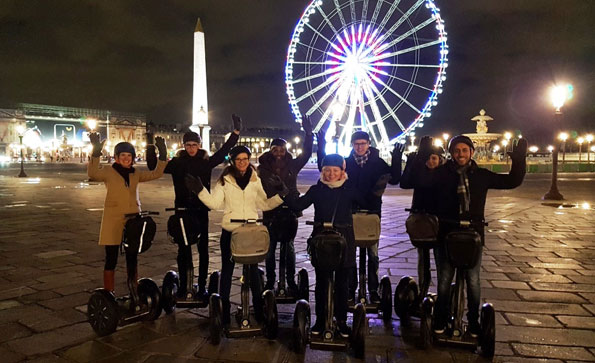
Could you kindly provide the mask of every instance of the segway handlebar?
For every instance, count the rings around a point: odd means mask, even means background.
[[[125,214],[124,216],[127,218],[129,218],[137,216],[141,216],[155,215],[159,215],[160,213],[156,211],[139,211],[141,212]]]
[[[439,217],[439,222],[453,225],[457,225],[463,227],[468,227],[473,225],[478,226],[488,226],[488,223],[484,221],[486,220],[480,219],[482,220],[464,219],[458,220],[454,219],[442,218]]]
[[[200,208],[195,208],[189,207],[191,208],[185,207],[174,207],[170,208],[165,208],[165,211],[198,211],[199,209]]]
[[[230,222],[233,223],[254,224],[263,222],[263,219],[259,218],[257,219],[230,219]]]
[[[349,224],[340,224],[328,222],[307,221],[306,221],[306,225],[310,225],[315,227],[334,228],[348,228],[352,226]]]
[[[380,212],[377,210],[372,210],[360,209],[356,209],[352,211],[355,213],[373,214],[377,214]]]

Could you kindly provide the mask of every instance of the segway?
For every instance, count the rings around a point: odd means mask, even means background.
[[[179,295],[180,281],[178,273],[172,270],[168,271],[164,277],[162,287],[162,306],[164,311],[168,314],[174,313],[176,307],[183,308],[203,308],[207,307],[209,303],[209,299],[198,295],[198,285],[194,283],[194,268],[188,268],[186,272],[186,293],[184,297]],[[173,243],[183,243],[187,246],[197,243],[199,236],[199,221],[188,213],[191,209],[180,207],[168,208],[164,210],[176,212],[168,221],[168,234]],[[209,276],[207,296],[218,292],[219,276],[219,271],[215,271]],[[189,261],[186,261],[186,266],[192,266],[192,252],[188,257]]]
[[[264,320],[262,324],[257,323],[250,315],[250,265],[255,265],[265,260],[269,247],[269,236],[267,228],[261,224],[262,219],[231,219],[231,223],[242,223],[243,225],[232,232],[231,247],[232,257],[236,263],[243,263],[243,271],[241,279],[241,304],[235,314],[236,326],[232,325],[225,333],[228,338],[250,337],[262,334],[269,339],[276,339],[278,332],[278,315],[275,297],[273,290],[267,290],[262,293],[263,298]],[[219,344],[223,332],[222,317],[222,303],[220,295],[216,293],[210,296],[209,310],[210,320],[210,337],[212,344]],[[259,281],[260,291],[264,290],[264,272],[259,268]]]
[[[319,266],[331,272],[327,281],[327,294],[325,310],[326,314],[324,331],[318,336],[312,335],[310,331],[311,327],[311,310],[308,302],[302,299],[297,302],[294,314],[293,329],[293,344],[296,352],[303,353],[308,343],[311,349],[328,350],[347,350],[350,346],[354,351],[354,355],[359,358],[363,358],[365,354],[365,337],[368,330],[368,323],[366,315],[366,310],[363,304],[359,303],[354,307],[352,335],[349,339],[345,339],[336,333],[337,327],[334,318],[334,287],[335,281],[334,274],[342,265],[346,247],[346,242],[344,238],[332,223],[321,223],[308,221],[306,224],[322,228],[312,236],[309,245],[313,266],[320,261],[325,261]]]
[[[280,240],[279,279],[277,282],[277,287],[274,291],[277,304],[295,304],[299,299],[309,300],[309,278],[307,270],[302,267],[297,274],[297,291],[291,291],[287,288],[286,277],[287,245],[288,241],[294,236],[285,235],[286,231],[290,231],[289,224],[293,224],[294,229],[296,221],[295,216],[288,206],[282,205],[272,222],[273,228],[281,228],[280,235],[276,237]],[[284,226],[289,227],[284,229]]]
[[[363,304],[367,313],[372,313],[379,314],[382,318],[384,322],[389,322],[392,318],[392,287],[389,277],[385,275],[380,280],[378,291],[380,298],[380,303],[373,302],[369,299],[366,284],[367,280],[366,269],[367,248],[371,247],[379,243],[380,233],[380,219],[378,215],[372,212],[364,210],[361,210],[353,215],[353,223],[356,247],[359,247],[359,276],[357,302]],[[348,307],[349,311],[355,311],[356,302]]]
[[[427,288],[430,282],[420,291],[418,284],[411,276],[403,276],[400,280],[395,290],[394,301],[395,314],[399,317],[402,326],[410,326],[410,316],[421,318],[421,308],[422,300],[426,297],[434,301],[436,300],[436,294],[432,293],[428,293]],[[406,229],[411,241],[412,245],[417,248],[421,248],[428,251],[434,248],[438,245],[438,231],[439,225],[438,218],[434,215],[420,210],[408,209],[404,210],[411,212],[406,222]],[[424,264],[429,262],[429,258],[423,260],[423,268],[429,270],[429,266]]]
[[[450,298],[450,314],[445,334],[435,334],[432,329],[433,322],[434,300],[426,297],[422,303],[421,320],[421,339],[423,347],[428,347],[434,342],[466,347],[474,350],[479,346],[483,355],[487,357],[493,357],[495,350],[495,309],[491,303],[483,303],[480,314],[480,332],[476,338],[467,333],[468,325],[463,320],[465,301],[465,270],[473,268],[478,261],[481,245],[481,238],[479,234],[473,227],[471,221],[457,221],[458,228],[448,233],[445,239],[445,245],[448,258],[455,269],[455,283],[451,285]]]
[[[105,336],[111,334],[119,327],[139,321],[154,321],[160,316],[162,308],[160,303],[161,295],[157,284],[149,278],[138,279],[138,289],[136,279],[136,266],[127,266],[127,284],[129,291],[129,295],[116,297],[113,292],[102,288],[95,289],[88,302],[87,309],[88,321],[98,336]],[[158,212],[143,211],[138,213],[126,214],[127,222],[124,229],[122,245],[128,252],[139,254],[149,249],[156,230],[155,223],[149,215],[158,215]]]

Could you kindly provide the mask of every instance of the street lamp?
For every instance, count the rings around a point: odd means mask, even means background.
[[[529,150],[531,153],[535,153],[540,149],[536,146],[531,146],[530,148],[529,146]]]
[[[555,86],[550,89],[550,93],[552,104],[554,107],[555,112],[554,116],[557,124],[559,124],[562,114],[561,108],[563,107],[564,103],[572,97],[572,85],[567,85],[565,86]],[[550,189],[543,197],[544,200],[562,200],[564,199],[562,195],[558,190],[557,185],[558,157],[558,152],[559,148],[552,148],[552,179]]]
[[[17,132],[19,137],[20,147],[20,153],[21,165],[20,172],[18,176],[19,177],[27,177],[27,175],[24,170],[24,166],[23,145],[23,138],[25,130],[25,129],[22,125],[18,125],[20,126],[17,126]]]
[[[501,143],[504,149],[503,153],[505,154],[506,158],[506,164],[508,164],[508,157],[507,150],[507,146],[509,143],[509,139],[505,139],[504,141],[503,139]],[[511,134],[509,133],[508,133],[509,135]],[[505,136],[506,138],[506,135]]]
[[[593,140],[593,135],[591,134],[587,134],[585,138],[587,142],[588,143],[587,148],[588,164],[590,164],[590,159],[591,143]]]
[[[579,164],[580,164],[582,157],[582,144],[583,144],[585,140],[583,137],[579,137],[577,138],[577,142],[579,145]]]
[[[558,137],[562,142],[562,147],[563,155],[562,164],[566,163],[565,162],[565,143],[569,136],[569,134],[565,132],[561,132]]]

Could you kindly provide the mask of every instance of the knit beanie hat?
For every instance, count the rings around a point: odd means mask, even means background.
[[[330,154],[325,156],[322,163],[322,167],[329,166],[333,166],[341,168],[343,171],[345,168],[345,161],[344,157],[338,154]]]
[[[472,141],[469,137],[462,135],[457,135],[452,138],[449,143],[448,146],[449,153],[453,154],[452,153],[452,150],[457,144],[462,143],[466,144],[471,148],[469,149],[475,150],[475,147]]]
[[[276,138],[272,140],[269,147],[272,149],[273,145],[274,146],[286,147],[287,142],[285,139],[281,138]]]
[[[370,141],[370,137],[368,133],[364,131],[357,131],[353,133],[351,139],[351,143],[356,142],[354,141],[362,139],[365,140]]]
[[[192,142],[201,143],[201,139],[199,135],[195,132],[191,131],[187,132],[183,135],[183,143]]]
[[[135,159],[136,155],[134,146],[130,143],[126,142],[121,142],[117,144],[116,145],[114,149],[114,155],[118,155],[123,152],[130,153],[132,154],[133,159]]]

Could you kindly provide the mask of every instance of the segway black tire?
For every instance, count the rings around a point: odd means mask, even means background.
[[[486,357],[490,358],[494,356],[495,350],[495,332],[496,328],[495,317],[495,310],[492,304],[488,303],[484,303],[481,310],[480,326],[481,330],[479,338],[479,344],[481,348],[482,354]]]
[[[419,292],[417,284],[414,279],[409,276],[403,276],[400,280],[396,288],[394,298],[394,311],[401,321],[401,324],[406,326],[410,324],[410,312],[413,305],[417,300]]]
[[[293,327],[293,344],[295,352],[299,354],[303,354],[305,352],[306,346],[308,343],[308,335],[311,325],[311,312],[309,304],[306,300],[302,299],[296,302],[296,306],[294,314]]]
[[[216,345],[220,344],[223,327],[222,324],[222,304],[220,296],[216,293],[210,295],[209,302],[209,326],[210,338],[211,344]]]
[[[156,283],[152,280],[148,278],[144,278],[139,280],[138,285],[138,292],[141,303],[147,305],[149,310],[145,320],[149,321],[153,321],[157,319],[161,314],[162,310],[161,299],[161,293]]]
[[[220,275],[219,271],[216,271],[212,272],[209,278],[208,285],[208,294],[210,295],[219,293],[218,292],[220,276]]]
[[[420,344],[422,349],[427,349],[431,346],[433,342],[432,321],[432,316],[434,304],[433,300],[427,297],[423,301],[421,306],[420,327]]]
[[[98,336],[106,336],[114,332],[117,327],[119,319],[119,312],[118,305],[112,292],[101,288],[95,290],[92,294],[88,302],[87,309],[87,315],[90,325]]]
[[[267,290],[263,293],[264,307],[264,323],[263,328],[264,332],[264,336],[268,339],[272,340],[277,338],[278,334],[278,314],[275,295],[272,290]]]
[[[385,275],[381,278],[379,288],[380,295],[381,301],[380,310],[382,313],[382,317],[384,322],[390,322],[392,318],[393,301],[392,292],[392,288],[391,283],[389,277]]]
[[[176,297],[179,287],[179,277],[175,271],[169,270],[164,277],[162,287],[162,300],[161,298],[162,307],[166,314],[170,314],[175,311],[176,303]]]
[[[353,326],[352,333],[351,342],[355,357],[361,359],[365,358],[365,339],[367,328],[367,322],[365,308],[362,303],[358,303],[355,307],[353,315]]]
[[[302,267],[298,273],[298,294],[297,298],[302,299],[306,301],[309,301],[309,278],[307,270],[303,268]]]

